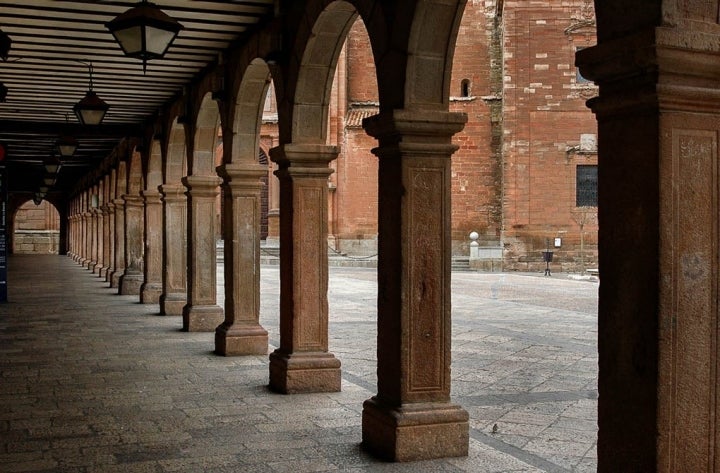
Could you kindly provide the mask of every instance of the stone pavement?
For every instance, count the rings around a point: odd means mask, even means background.
[[[157,316],[157,306],[139,304],[137,296],[119,296],[97,277],[63,256],[15,256],[10,259],[10,303],[0,305],[0,472],[323,472],[550,472],[595,471],[597,372],[597,282],[572,281],[559,274],[549,278],[515,274],[453,273],[453,399],[470,411],[470,456],[406,464],[381,463],[360,449],[362,402],[375,393],[375,270],[364,268],[330,268],[330,349],[343,363],[342,393],[283,396],[269,392],[267,356],[228,358],[213,355],[213,333],[181,333],[182,318]],[[277,311],[279,292],[278,267],[262,266],[262,324],[269,332],[273,350],[278,342]]]

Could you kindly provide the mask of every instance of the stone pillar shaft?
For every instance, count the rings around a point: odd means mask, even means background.
[[[441,112],[397,111],[368,118],[363,125],[369,134],[379,139],[379,147],[372,151],[379,157],[378,340],[378,394],[363,405],[363,445],[380,456],[395,461],[410,461],[430,458],[467,455],[469,440],[468,413],[450,402],[451,315],[450,306],[450,277],[451,255],[450,228],[450,158],[457,147],[451,144],[451,137],[463,128],[466,118],[464,114]]]
[[[717,367],[720,356],[718,291],[720,275],[717,256],[720,252],[718,140],[720,133],[720,82],[714,66],[719,62],[717,25],[673,19],[667,26],[603,42],[578,54],[577,61],[584,75],[600,85],[600,96],[588,102],[598,119],[599,181],[599,258],[603,281],[599,290],[599,342],[598,471],[720,472],[720,423],[718,419],[720,372]],[[702,39],[694,31],[705,31],[714,31]]]
[[[270,355],[270,389],[285,393],[316,392],[335,392],[341,389],[340,361],[328,352],[327,249],[327,180],[332,171],[328,164],[337,157],[338,150],[335,146],[289,144],[271,151],[272,160],[280,165],[276,174],[280,181],[280,261],[281,283],[280,318],[280,347]]]
[[[96,231],[96,263],[92,271],[100,276],[105,266],[104,255],[104,239],[105,229],[104,225],[105,217],[105,212],[100,208],[95,209]]]
[[[162,292],[162,254],[163,234],[161,194],[156,190],[147,190],[142,192],[145,205],[144,228],[145,241],[144,264],[144,281],[141,287],[140,298],[140,302],[146,304],[154,304],[159,302],[160,295]]]
[[[187,277],[188,285],[187,304],[183,310],[183,328],[187,331],[214,331],[223,320],[223,310],[217,303],[216,247],[215,232],[216,201],[219,191],[220,178],[216,176],[186,176],[182,181],[187,188],[188,204],[188,273]]]
[[[110,277],[110,287],[116,288],[120,288],[120,281],[124,273],[126,264],[125,253],[125,202],[121,197],[113,201],[115,208],[115,221],[114,244],[114,270]]]
[[[96,215],[92,207],[88,212],[88,259],[86,265],[88,269],[92,270],[92,269],[96,263],[96,240],[97,222]]]
[[[260,165],[225,165],[218,168],[218,172],[224,179],[224,217],[225,321],[216,329],[215,344],[215,352],[224,355],[266,355],[268,350],[268,333],[259,323],[260,303],[260,225],[262,178],[267,175],[267,167]]]
[[[109,269],[111,265],[110,254],[111,241],[110,224],[110,208],[107,204],[104,205],[102,210],[103,228],[103,246],[102,244],[103,252],[103,266],[99,274],[104,280],[106,277]]]
[[[119,293],[123,295],[140,295],[140,287],[143,281],[143,236],[144,208],[142,196],[136,195],[125,195],[123,198],[125,202],[125,270],[120,282],[120,286]]]
[[[164,234],[162,276],[162,293],[160,297],[160,314],[165,315],[182,315],[183,308],[187,302],[186,280],[187,276],[186,262],[187,258],[187,199],[184,193],[186,189],[179,185],[171,185],[167,184],[160,187],[163,198],[163,220]]]
[[[115,218],[116,206],[112,201],[108,203],[108,221],[107,219],[108,233],[107,245],[108,249],[108,268],[105,277],[105,282],[111,283],[112,279],[112,274],[116,271],[115,262],[115,248],[116,216]]]

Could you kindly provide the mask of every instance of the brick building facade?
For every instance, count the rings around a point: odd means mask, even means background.
[[[555,253],[555,267],[570,270],[596,265],[597,223],[594,191],[596,184],[596,121],[584,102],[596,94],[596,86],[579,76],[573,63],[576,50],[595,44],[594,15],[591,2],[583,0],[549,2],[472,1],[467,4],[459,31],[450,86],[451,110],[467,113],[468,121],[463,131],[453,138],[459,147],[452,160],[452,235],[454,256],[469,255],[469,234],[477,231],[482,258],[493,259],[503,255],[503,268],[514,270],[536,270],[543,266],[542,253],[549,245]],[[359,19],[353,26],[339,60],[331,98],[328,142],[340,145],[340,155],[332,165],[334,172],[329,181],[329,243],[331,250],[355,256],[367,256],[376,253],[377,221],[377,158],[370,151],[377,141],[362,130],[362,119],[378,113],[377,84],[373,59],[364,25]],[[271,91],[266,105],[261,145],[264,154],[278,142],[274,99]],[[276,240],[278,199],[273,176],[269,176],[269,240]],[[483,261],[474,263],[480,267],[500,267]]]
[[[469,234],[477,231],[482,260],[473,262],[479,268],[498,268],[501,254],[504,270],[537,270],[543,267],[542,251],[548,248],[555,252],[555,267],[569,271],[596,265],[597,218],[592,191],[596,185],[596,121],[584,102],[596,94],[596,86],[579,76],[573,63],[575,51],[596,43],[592,3],[586,0],[533,2],[483,1],[468,1],[457,38],[450,88],[450,110],[467,113],[468,121],[464,129],[453,138],[459,149],[452,157],[452,236],[454,256],[469,256]],[[377,157],[370,152],[377,142],[362,129],[362,120],[378,112],[377,79],[368,37],[361,19],[355,22],[339,57],[329,108],[328,143],[340,145],[340,155],[331,165],[334,171],[329,180],[329,246],[332,251],[355,256],[371,256],[377,252]],[[278,241],[279,193],[268,151],[279,143],[275,97],[270,87],[264,111],[260,145],[260,162],[268,164],[268,183],[263,198],[263,235],[271,244]],[[583,181],[589,188],[590,196],[583,194]],[[18,252],[29,245],[15,245]]]

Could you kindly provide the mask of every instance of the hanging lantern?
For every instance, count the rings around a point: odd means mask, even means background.
[[[153,3],[143,0],[134,7],[109,22],[105,25],[113,35],[125,54],[130,57],[141,59],[143,63],[143,72],[145,73],[147,60],[162,58],[179,32],[183,27],[179,22],[166,14]]]
[[[93,71],[92,64],[89,64],[89,89],[86,93],[85,97],[78,102],[73,108],[75,114],[82,125],[99,125],[102,121],[109,108],[108,104],[98,97],[96,93],[92,90],[93,86],[93,82],[92,75]]]

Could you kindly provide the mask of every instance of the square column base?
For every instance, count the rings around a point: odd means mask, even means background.
[[[141,286],[143,282],[143,276],[141,273],[135,274],[130,274],[126,273],[120,278],[119,285],[119,295],[139,295]]]
[[[184,293],[171,293],[160,295],[159,299],[160,307],[160,315],[179,316],[183,315],[183,310],[187,303],[187,295]]]
[[[215,352],[220,355],[229,356],[254,355],[266,355],[268,351],[268,332],[259,325],[238,325],[234,324],[227,327],[224,323],[217,327],[215,334]]]
[[[186,305],[183,309],[183,330],[190,332],[213,332],[224,320],[224,314],[223,310],[220,306],[216,305],[198,306]]]
[[[140,303],[145,304],[152,304],[159,303],[160,296],[162,292],[162,285],[155,283],[146,283],[142,285],[140,295]]]
[[[331,392],[341,392],[341,362],[331,354],[324,352],[297,353],[287,354],[275,350],[270,356],[270,390],[286,394]]]
[[[369,452],[383,459],[390,461],[405,462],[450,457],[468,456],[469,440],[469,414],[459,406],[447,402],[407,404],[401,407],[384,406],[374,397],[364,402],[362,418],[362,445]]]
[[[109,276],[109,281],[111,289],[112,288],[119,288],[121,279],[122,279],[123,273],[122,271],[117,271],[117,270],[112,272]]]

